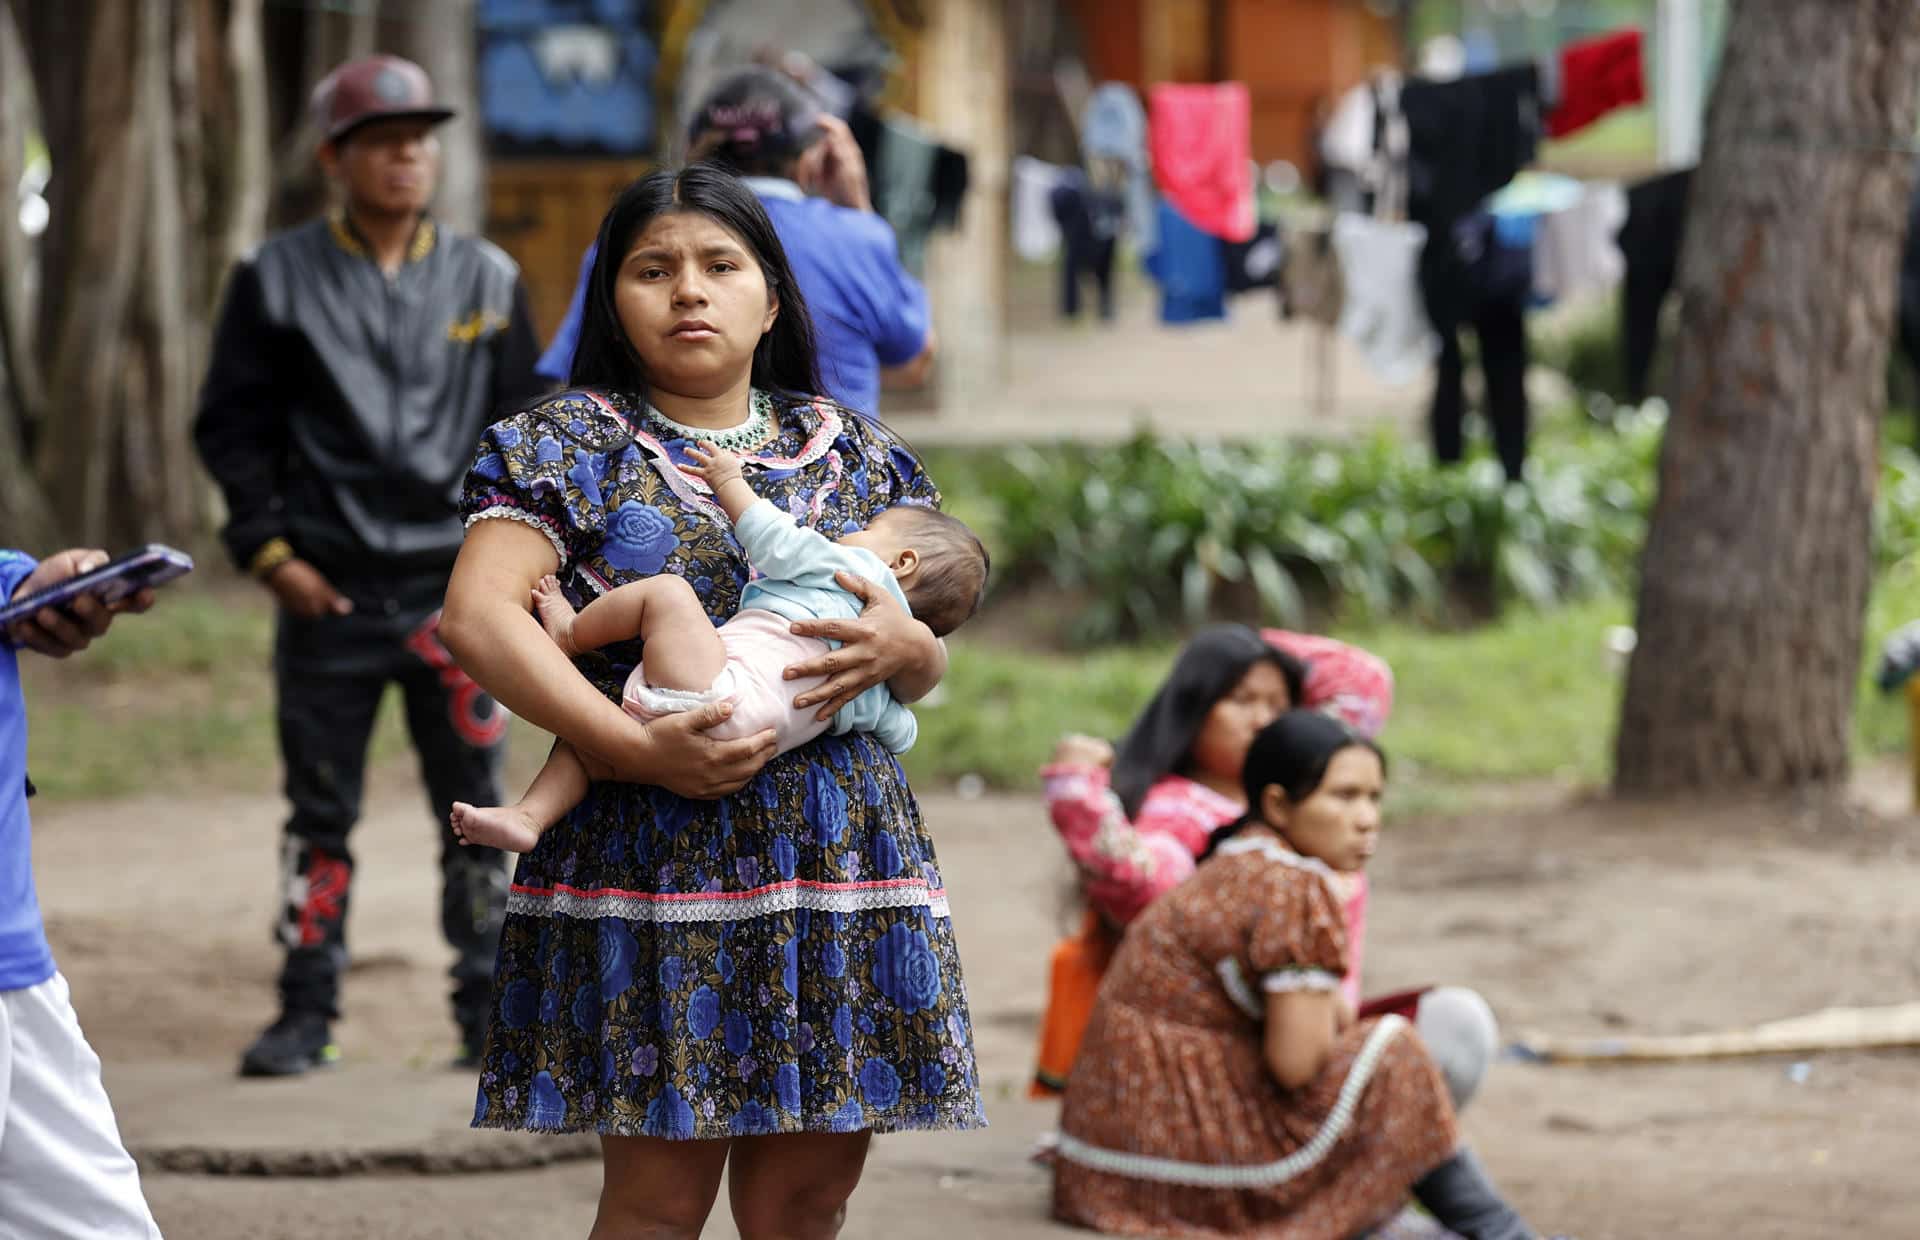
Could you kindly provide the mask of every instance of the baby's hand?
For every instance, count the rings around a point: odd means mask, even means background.
[[[742,467],[739,458],[727,450],[714,445],[697,443],[689,447],[688,454],[693,463],[689,471],[702,478],[713,491],[717,492],[727,482],[743,479]]]

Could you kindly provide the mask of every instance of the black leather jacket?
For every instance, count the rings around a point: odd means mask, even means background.
[[[296,553],[336,579],[445,573],[462,541],[457,506],[461,483],[484,427],[546,387],[532,371],[538,348],[517,265],[486,241],[440,233],[425,220],[401,269],[389,280],[341,216],[336,214],[274,237],[236,266],[229,280],[194,430],[199,453],[224,493],[230,517],[221,537],[242,570],[272,539],[285,538]]]

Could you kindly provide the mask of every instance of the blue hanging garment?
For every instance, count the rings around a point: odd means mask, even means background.
[[[1158,247],[1146,258],[1146,270],[1162,286],[1161,321],[1173,324],[1225,318],[1226,271],[1219,240],[1191,224],[1165,199],[1159,200],[1157,217]]]

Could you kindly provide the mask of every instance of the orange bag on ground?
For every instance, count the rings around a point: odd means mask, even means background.
[[[1048,1002],[1042,1024],[1036,1073],[1027,1095],[1038,1100],[1060,1095],[1079,1051],[1101,982],[1120,938],[1093,909],[1087,909],[1081,931],[1057,944],[1051,955]]]

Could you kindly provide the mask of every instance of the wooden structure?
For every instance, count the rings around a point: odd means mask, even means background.
[[[607,159],[492,160],[488,167],[487,237],[511,254],[522,268],[534,322],[543,343],[549,340],[563,318],[574,289],[581,257],[593,240],[608,206],[623,187],[650,169],[646,161]]]
[[[1124,81],[1142,90],[1161,82],[1243,81],[1252,95],[1252,155],[1261,162],[1284,158],[1304,165],[1316,112],[1377,67],[1400,65],[1402,55],[1395,23],[1361,0],[1067,0],[1079,22],[1088,68],[1094,79]]]

